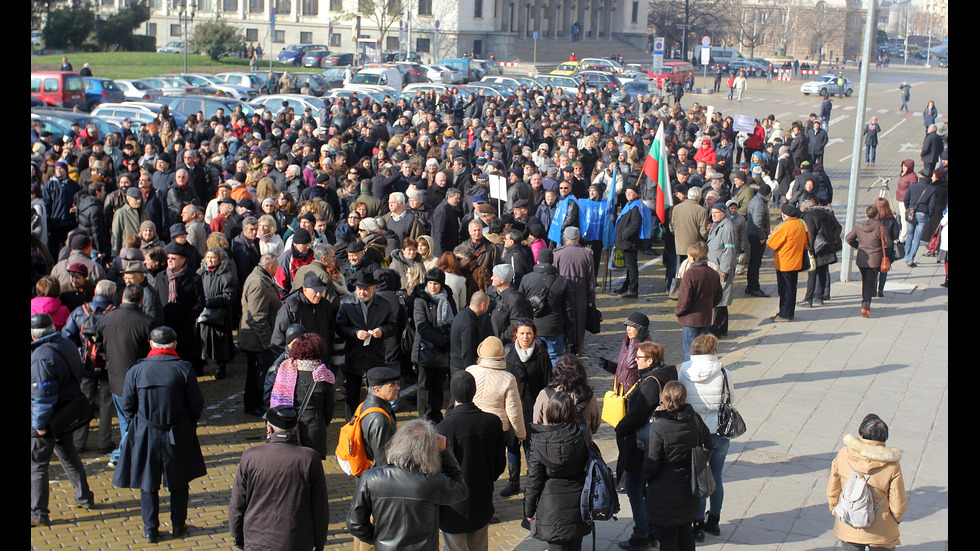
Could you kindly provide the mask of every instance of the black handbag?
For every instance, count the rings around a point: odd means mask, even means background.
[[[586,317],[585,329],[592,334],[599,334],[601,330],[601,325],[603,317],[601,312],[594,304],[590,304],[587,308]]]
[[[211,327],[215,327],[219,328],[224,326],[224,312],[223,308],[210,308],[206,307],[202,311],[197,320],[197,324]]]
[[[716,433],[718,436],[726,438],[736,438],[742,435],[746,432],[746,426],[742,417],[736,409],[731,404],[730,390],[727,378],[727,372],[723,367],[722,372],[724,379],[723,402],[718,412],[718,427]]]
[[[56,438],[68,435],[89,423],[94,415],[92,405],[84,394],[80,393],[76,398],[56,409],[48,421],[48,431]],[[52,346],[51,348],[65,361],[64,357],[56,347]]]
[[[700,499],[705,499],[714,493],[716,487],[714,479],[709,467],[709,459],[710,453],[704,446],[701,437],[701,433],[698,425],[695,426],[698,431],[698,445],[692,448],[691,457],[691,487],[692,495]]]

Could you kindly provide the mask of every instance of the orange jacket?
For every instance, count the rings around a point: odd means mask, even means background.
[[[774,270],[787,272],[800,271],[803,265],[803,257],[806,252],[808,240],[808,232],[805,223],[797,218],[789,218],[776,228],[770,237],[767,244],[774,252]]]

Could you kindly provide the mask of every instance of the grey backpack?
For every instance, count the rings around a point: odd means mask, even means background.
[[[856,528],[867,528],[872,524],[876,511],[882,504],[887,496],[887,492],[876,505],[873,500],[872,491],[868,483],[871,473],[865,475],[858,473],[851,469],[851,477],[844,483],[838,503],[833,510],[833,514],[843,523]]]

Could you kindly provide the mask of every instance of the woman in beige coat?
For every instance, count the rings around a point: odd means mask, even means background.
[[[900,544],[899,535],[899,525],[906,511],[907,501],[902,473],[899,463],[901,452],[895,448],[884,447],[888,434],[888,427],[876,414],[869,414],[862,422],[859,429],[860,439],[848,434],[844,439],[845,446],[834,459],[826,493],[832,514],[839,501],[842,488],[853,472],[869,476],[868,481],[876,508],[872,524],[865,528],[855,528],[835,518],[834,534],[840,540],[845,551],[856,551],[893,549]]]

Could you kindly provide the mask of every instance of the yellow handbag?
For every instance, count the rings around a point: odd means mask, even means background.
[[[628,397],[637,386],[638,382],[633,385],[629,390],[623,393],[623,387],[614,381],[614,389],[606,392],[604,396],[601,417],[603,421],[615,428],[625,416],[626,412],[626,402]]]

